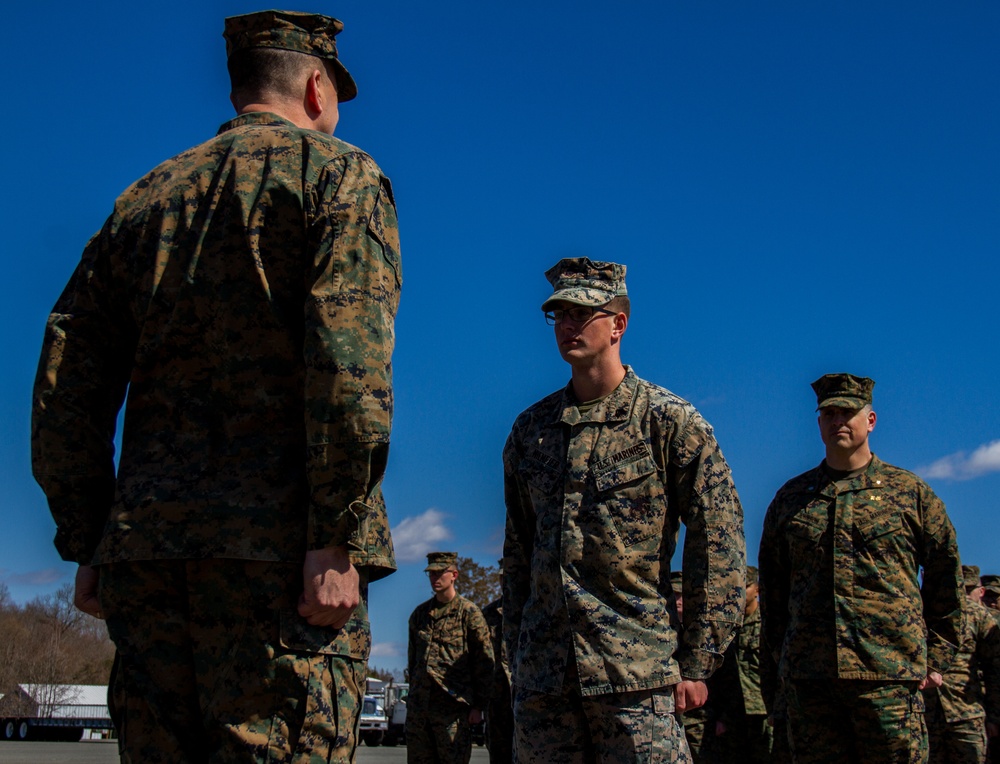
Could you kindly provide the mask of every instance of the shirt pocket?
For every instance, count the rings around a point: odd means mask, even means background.
[[[662,532],[667,502],[666,494],[660,481],[656,480],[656,465],[649,455],[634,461],[617,466],[595,477],[599,500],[606,508],[624,545],[631,546]]]
[[[793,570],[804,571],[821,565],[825,552],[824,537],[827,532],[826,518],[800,514],[789,520],[786,527],[790,560]]]
[[[854,522],[854,596],[869,596],[881,594],[890,594],[901,575],[899,568],[899,547],[904,543],[902,515],[891,506],[869,513],[854,513],[861,516]]]

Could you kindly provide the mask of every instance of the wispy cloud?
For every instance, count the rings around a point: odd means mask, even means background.
[[[21,586],[48,586],[58,582],[66,578],[67,574],[66,569],[50,568],[43,569],[15,574],[9,573],[5,570],[0,570],[0,579],[10,584]]]
[[[404,562],[420,561],[428,552],[436,550],[440,542],[451,539],[452,535],[445,524],[447,514],[432,508],[419,515],[402,520],[392,531],[395,554],[398,560]]]
[[[917,472],[928,479],[939,479],[966,480],[978,477],[988,473],[1000,471],[1000,440],[995,440],[980,446],[970,454],[962,451],[943,457],[926,466],[918,468]]]
[[[370,655],[371,658],[396,658],[402,656],[405,652],[405,646],[399,644],[394,642],[377,642],[372,644]]]

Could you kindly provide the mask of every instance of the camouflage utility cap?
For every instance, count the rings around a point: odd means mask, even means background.
[[[335,69],[338,101],[343,102],[353,99],[358,93],[356,84],[351,75],[338,58],[335,36],[343,30],[343,23],[337,19],[322,15],[288,11],[269,10],[225,18],[225,35],[228,58],[239,50],[257,48],[275,48],[298,52],[329,60]]]
[[[757,567],[753,566],[746,566],[746,586],[750,587],[749,586],[758,584],[758,579],[759,579]]]
[[[427,554],[428,564],[424,571],[429,571],[448,570],[446,569],[457,567],[457,553],[451,552],[434,552]]]
[[[989,592],[1000,595],[1000,576],[991,574],[981,575],[981,585]]]
[[[872,390],[875,383],[872,379],[865,377],[860,377],[845,373],[826,374],[811,384],[817,396],[817,409],[830,406],[857,410],[868,404],[872,404]]]
[[[980,577],[980,570],[978,566],[974,566],[962,565],[962,571],[965,588],[976,588],[981,586]]]
[[[587,258],[564,258],[544,274],[552,285],[555,292],[542,304],[542,310],[548,310],[555,301],[563,301],[575,304],[594,307],[604,305],[619,295],[627,295],[625,280],[626,266],[617,263],[592,261]]]

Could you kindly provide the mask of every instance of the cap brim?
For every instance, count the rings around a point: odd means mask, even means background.
[[[817,410],[828,407],[834,407],[855,410],[859,410],[865,406],[865,402],[857,398],[837,397],[833,397],[821,401],[817,406]]]
[[[615,295],[600,290],[575,288],[555,291],[541,306],[542,311],[548,310],[555,302],[565,302],[578,305],[594,307],[605,305],[613,299]]]
[[[343,64],[336,58],[327,59],[332,63],[336,73],[336,82],[338,102],[345,102],[354,99],[358,93],[358,88],[353,78]]]

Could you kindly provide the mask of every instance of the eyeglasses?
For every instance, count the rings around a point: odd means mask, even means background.
[[[596,313],[608,315],[616,315],[616,312],[601,308],[596,308],[589,306],[575,306],[565,309],[557,309],[549,311],[545,311],[544,315],[547,324],[552,326],[567,319],[574,323],[581,324],[590,321]]]

